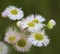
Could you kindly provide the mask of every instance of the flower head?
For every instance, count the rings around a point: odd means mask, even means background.
[[[21,38],[20,39],[14,46],[16,50],[21,52],[25,52],[29,51],[30,47],[31,47],[31,43],[28,41],[26,36],[25,35],[21,35]]]
[[[27,39],[35,46],[36,46],[40,47],[44,45],[45,46],[47,46],[49,44],[49,40],[47,36],[47,34],[46,36],[43,30],[42,32],[38,32],[32,33],[32,35]]]
[[[19,33],[15,30],[14,30],[11,28],[9,28],[6,33],[5,36],[4,41],[6,41],[8,43],[13,44],[17,42],[20,38],[20,33]]]
[[[0,54],[7,54],[8,52],[8,47],[5,43],[1,42],[0,43]]]
[[[5,9],[5,10],[2,14],[3,17],[7,17],[6,16],[10,18],[8,19],[14,20],[18,20],[22,18],[23,18],[24,15],[22,10],[14,6],[10,6]]]

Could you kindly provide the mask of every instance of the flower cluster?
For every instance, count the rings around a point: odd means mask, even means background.
[[[2,13],[2,17],[6,18],[4,17],[6,17],[10,19],[11,20],[16,21],[17,20],[16,24],[14,25],[17,25],[18,29],[15,28],[17,27],[14,27],[10,26],[6,31],[4,39],[5,42],[9,44],[13,45],[13,46],[16,50],[21,52],[25,52],[29,51],[29,50],[33,44],[33,46],[35,46],[39,47],[46,46],[49,44],[50,40],[47,34],[46,33],[46,32],[45,28],[49,29],[53,29],[53,28],[56,24],[55,20],[51,19],[49,20],[47,24],[45,24],[43,23],[47,20],[45,18],[40,15],[35,14],[37,15],[32,14],[28,16],[25,18],[24,17],[24,13],[21,8],[18,8],[14,6],[10,6],[6,8]],[[0,47],[0,51],[4,51],[5,50]],[[3,43],[0,43],[0,46],[3,46],[1,44]],[[20,31],[17,31],[18,30]],[[3,47],[4,49],[4,46]]]

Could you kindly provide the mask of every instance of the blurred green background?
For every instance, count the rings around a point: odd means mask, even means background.
[[[58,23],[57,24],[54,28],[54,29],[48,31],[47,33],[47,35],[48,33],[50,40],[51,38],[50,43],[47,47],[42,47],[40,48],[36,47],[32,47],[29,52],[25,53],[20,53],[15,50],[14,49],[13,47],[9,45],[10,51],[8,54],[60,54],[60,0],[0,0],[0,33],[1,37],[0,40],[4,41],[3,40],[3,39],[5,32],[6,28],[13,23],[15,23],[15,21],[10,20],[6,18],[4,18],[6,19],[2,18],[1,14],[4,10],[4,9],[10,5],[13,5],[18,7],[19,9],[21,7],[23,9],[25,16],[23,17],[30,15],[28,14],[33,14],[31,13],[35,14],[39,14],[45,17],[46,18],[46,22],[48,22],[48,20],[53,19],[51,18],[56,19],[54,20]]]

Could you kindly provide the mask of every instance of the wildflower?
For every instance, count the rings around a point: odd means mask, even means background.
[[[0,54],[7,54],[8,52],[8,46],[4,43],[0,41]]]
[[[15,30],[14,30],[11,28],[9,28],[6,33],[5,36],[4,41],[8,43],[13,44],[17,42],[20,38],[20,33],[19,33]]]
[[[19,41],[15,44],[14,45],[14,46],[16,50],[21,52],[25,52],[29,51],[29,50],[31,47],[31,43],[30,43],[25,35],[21,35],[21,37]]]
[[[14,6],[9,6],[9,8],[8,6],[2,14],[3,17],[7,17],[6,16],[10,18],[8,19],[14,20],[18,20],[22,18],[23,18],[24,15],[22,9],[21,11],[21,7],[20,9]]]
[[[31,34],[28,39],[34,46],[36,46],[40,47],[44,45],[45,46],[47,46],[49,44],[49,40],[47,34],[46,36],[44,31],[40,32],[36,32]]]

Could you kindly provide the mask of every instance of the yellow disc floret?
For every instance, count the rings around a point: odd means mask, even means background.
[[[26,44],[26,40],[22,39],[20,39],[17,43],[20,47],[24,47]]]
[[[28,22],[27,25],[30,27],[34,27],[36,25],[32,22]]]
[[[36,40],[43,40],[44,38],[42,34],[38,33],[37,32],[34,36]]]
[[[15,41],[16,37],[14,36],[10,36],[9,39],[10,42]]]
[[[16,15],[18,13],[17,10],[11,10],[11,14]]]

